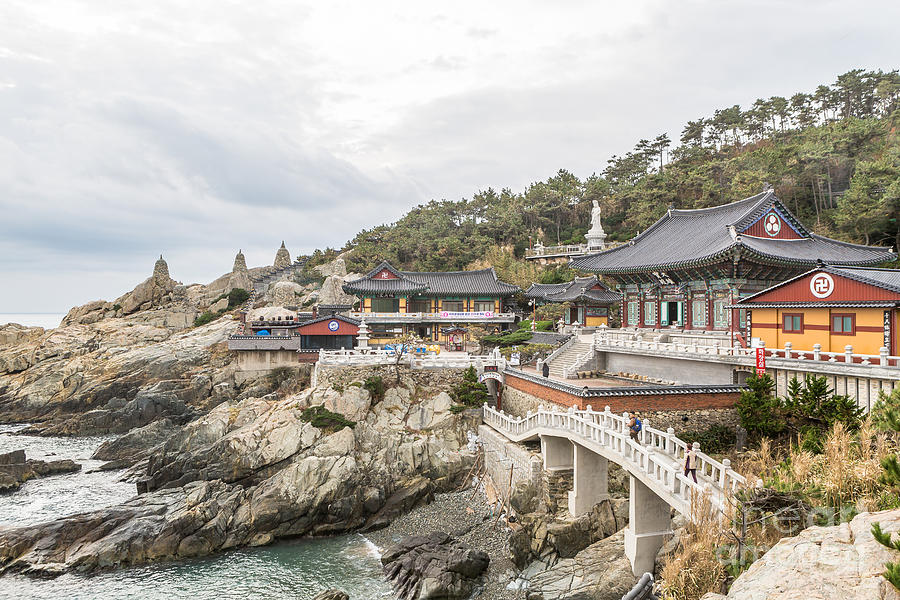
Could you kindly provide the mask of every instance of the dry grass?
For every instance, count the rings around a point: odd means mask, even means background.
[[[666,561],[660,576],[660,582],[665,598],[676,600],[696,600],[708,592],[722,590],[727,578],[725,567],[718,554],[719,547],[727,540],[728,526],[724,519],[713,509],[708,497],[704,497],[693,503],[691,519],[684,529],[679,547]]]
[[[757,449],[744,454],[736,468],[752,486],[758,480],[796,491],[810,504],[827,506],[836,509],[874,510],[884,508],[885,500],[897,501],[878,480],[882,470],[880,462],[883,458],[897,451],[897,440],[878,430],[868,417],[855,435],[838,422],[825,438],[821,455],[799,449],[799,444],[778,450],[765,438]],[[729,534],[731,524],[703,513],[692,516],[692,523],[686,526],[680,546],[666,561],[659,577],[664,598],[675,600],[697,600],[709,592],[722,592],[729,575],[726,568],[734,547],[734,537]],[[770,520],[749,527],[745,541],[751,555],[761,555],[784,535]]]

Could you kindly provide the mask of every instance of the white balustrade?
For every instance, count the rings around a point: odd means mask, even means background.
[[[652,427],[647,419],[643,421],[640,444],[632,440],[628,432],[629,413],[613,414],[607,406],[604,411],[595,411],[589,405],[586,410],[572,408],[564,412],[539,406],[536,412],[528,412],[525,417],[514,417],[485,405],[483,415],[484,422],[514,441],[532,438],[541,433],[549,433],[567,438],[590,449],[594,447],[633,474],[637,474],[665,494],[664,500],[683,514],[690,516],[690,502],[708,492],[713,505],[724,513],[727,495],[746,483],[745,478],[732,470],[728,460],[720,462],[703,453],[696,447],[698,484],[684,476],[681,468],[689,445],[675,436],[672,427],[664,431]]]
[[[691,343],[648,341],[637,339],[626,339],[610,330],[599,330],[594,333],[593,341],[594,351],[606,351],[619,349],[632,350],[651,355],[676,355],[691,354],[705,356],[724,356],[752,361],[756,352],[756,348],[727,347],[713,341],[703,344],[693,341]],[[811,352],[794,349],[789,341],[783,349],[765,349],[767,357],[781,361],[819,361],[867,367],[900,367],[900,356],[890,356],[886,348],[881,348],[878,355],[873,355],[854,353],[851,345],[846,346],[843,352],[822,352],[820,344],[814,344]]]

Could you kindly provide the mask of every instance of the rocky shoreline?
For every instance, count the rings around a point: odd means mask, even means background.
[[[366,533],[366,537],[383,552],[405,537],[427,535],[433,532],[445,532],[474,549],[484,551],[491,558],[483,577],[484,586],[474,592],[474,598],[505,600],[524,600],[524,591],[507,588],[518,578],[518,570],[510,559],[509,540],[512,532],[502,519],[498,521],[482,491],[468,488],[461,491],[437,494],[433,502],[418,507],[398,517],[389,525],[383,529]]]

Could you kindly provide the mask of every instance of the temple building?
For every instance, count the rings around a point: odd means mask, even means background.
[[[610,310],[621,301],[621,295],[611,290],[600,282],[596,276],[577,278],[572,281],[558,284],[543,284],[533,283],[524,293],[526,298],[533,301],[535,305],[540,305],[552,303],[570,303],[569,308],[565,312],[563,317],[565,324],[578,324],[589,327],[596,327],[602,325],[609,326],[609,320]]]
[[[236,352],[236,364],[240,371],[261,371],[284,366],[293,366],[306,362],[317,362],[319,350],[352,349],[360,329],[360,322],[341,313],[347,307],[332,305],[321,305],[314,308],[312,313],[301,313],[281,306],[255,309],[248,314],[240,332],[228,337],[228,349]]]
[[[649,228],[622,246],[571,260],[571,265],[576,269],[603,275],[605,281],[615,281],[617,290],[623,293],[623,326],[643,328],[673,327],[693,331],[741,331],[728,307],[751,295],[793,278],[816,266],[818,260],[834,265],[852,266],[871,265],[895,259],[895,255],[888,249],[847,243],[820,236],[811,232],[782,204],[771,189],[755,196],[726,205],[704,209],[682,210],[669,209],[666,214]],[[739,322],[744,323],[744,313],[739,311]]]
[[[879,355],[882,346],[891,355],[896,355],[898,348],[898,319],[900,312],[900,270],[854,267],[841,267],[824,265],[797,277],[739,301],[733,308],[746,314],[744,329],[745,337],[753,342],[762,341],[767,348],[785,348],[788,342],[792,350],[844,353],[847,346],[851,346],[854,354]]]
[[[517,286],[500,281],[492,268],[474,271],[440,272],[414,272],[397,270],[385,261],[361,278],[345,283],[342,290],[360,298],[360,311],[350,313],[350,317],[356,319],[364,318],[369,327],[372,345],[382,345],[406,334],[413,334],[426,341],[448,342],[459,334],[458,328],[470,324],[493,325],[499,332],[515,320],[515,315],[504,308],[507,299],[520,290]]]

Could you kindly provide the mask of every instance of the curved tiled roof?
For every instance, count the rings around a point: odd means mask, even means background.
[[[719,260],[735,251],[766,261],[812,266],[819,260],[835,264],[857,265],[881,263],[896,257],[889,249],[845,243],[809,233],[770,190],[755,196],[729,204],[712,208],[685,210],[671,210],[649,228],[626,244],[609,250],[573,259],[571,263],[574,268],[599,273],[629,273],[685,267]],[[739,233],[773,206],[795,228],[802,239],[765,239]]]
[[[493,268],[471,271],[433,272],[396,271],[388,262],[383,262],[362,278],[343,284],[344,291],[351,294],[405,294],[436,297],[457,296],[463,297],[476,296],[503,297],[512,295],[521,290],[518,286],[499,281]],[[394,274],[397,279],[388,279],[374,278],[377,274],[386,269]]]
[[[621,295],[610,290],[605,286],[594,276],[577,278],[572,281],[558,284],[541,284],[533,283],[525,292],[525,298],[541,300],[548,302],[569,302],[581,300],[609,303],[621,301]],[[595,290],[589,289],[599,284],[603,290]]]

